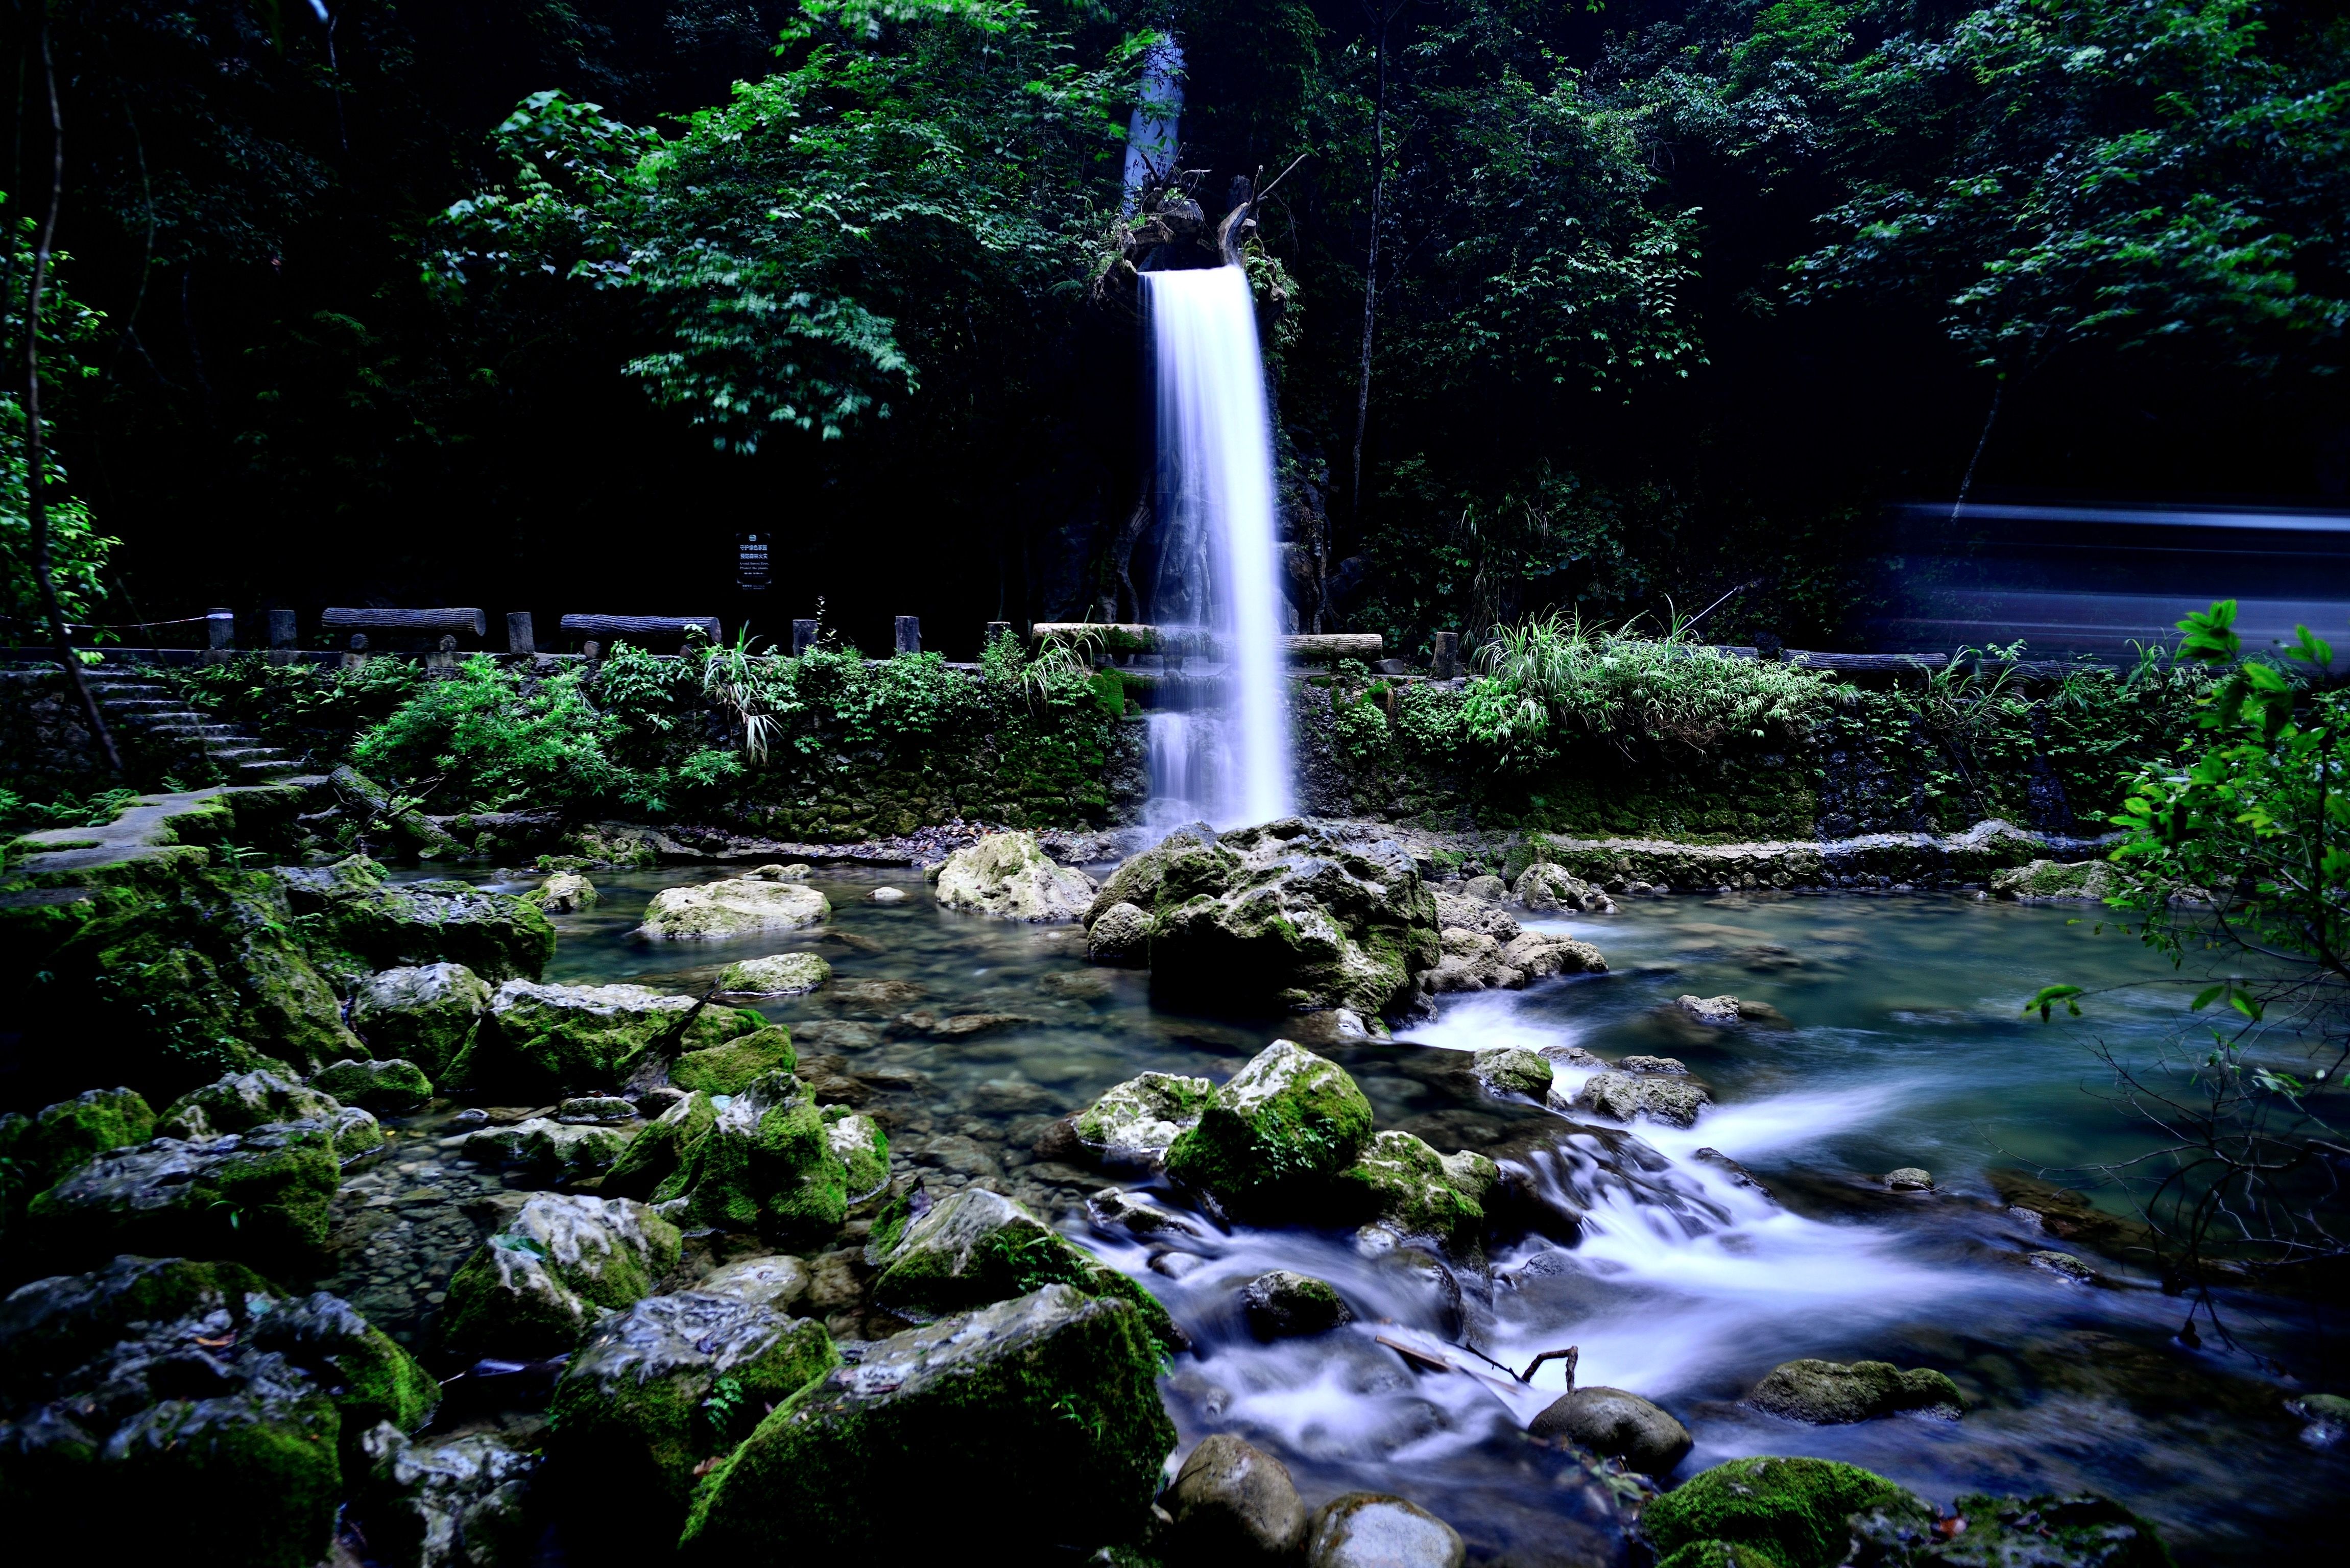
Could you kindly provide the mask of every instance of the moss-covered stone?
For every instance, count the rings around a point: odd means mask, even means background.
[[[468,1136],[462,1148],[469,1158],[525,1168],[542,1179],[560,1183],[577,1183],[606,1175],[621,1158],[630,1141],[629,1135],[616,1128],[590,1124],[567,1125],[546,1117],[534,1117],[504,1127],[482,1129]]]
[[[731,1095],[741,1092],[755,1081],[772,1072],[795,1073],[798,1062],[788,1027],[772,1024],[719,1045],[684,1053],[670,1068],[670,1082],[679,1088],[707,1093]]]
[[[599,1308],[620,1310],[652,1293],[653,1283],[677,1262],[682,1241],[677,1228],[634,1200],[539,1192],[532,1196],[515,1217],[475,1251],[452,1276],[438,1332],[442,1345],[455,1354],[537,1359],[569,1352],[596,1323]]]
[[[1853,1513],[1907,1496],[1894,1483],[1866,1470],[1839,1462],[1804,1458],[1749,1458],[1707,1469],[1647,1505],[1641,1521],[1660,1556],[1670,1562],[1686,1548],[1711,1541],[1765,1558],[1771,1568],[1828,1568],[1843,1561],[1850,1538],[1846,1521]],[[1691,1563],[1728,1563],[1732,1557],[1699,1555]]]
[[[1239,1217],[1272,1217],[1315,1205],[1332,1179],[1353,1163],[1371,1137],[1373,1117],[1368,1101],[1343,1068],[1289,1042],[1275,1041],[1220,1088],[1196,1127],[1176,1137],[1167,1151],[1168,1174]]]
[[[54,1184],[106,1150],[145,1142],[154,1135],[156,1116],[143,1097],[127,1088],[88,1090],[71,1099],[45,1106],[32,1118],[17,1118],[25,1123],[12,1147],[0,1148],[14,1163],[16,1189],[26,1198]]]
[[[1959,1388],[1946,1375],[1929,1369],[1903,1369],[1887,1363],[1869,1360],[1845,1365],[1819,1359],[1799,1359],[1780,1365],[1764,1376],[1749,1397],[1749,1403],[1768,1413],[1816,1425],[1846,1424],[1906,1411],[1920,1411],[1955,1417],[1965,1407]]]
[[[386,970],[369,978],[353,994],[351,1023],[377,1057],[403,1059],[416,1063],[427,1075],[436,1077],[445,1073],[473,1042],[481,1023],[489,1011],[494,992],[489,983],[463,964],[445,962]]]
[[[245,1131],[263,1125],[306,1120],[330,1121],[342,1107],[332,1096],[274,1072],[263,1070],[226,1075],[176,1100],[163,1111],[157,1127],[162,1137],[184,1139],[204,1139]]]
[[[889,1151],[885,1135],[874,1118],[856,1114],[844,1106],[833,1105],[823,1107],[830,1151],[843,1164],[845,1183],[850,1201],[857,1202],[879,1190],[889,1179]]]
[[[597,1510],[631,1549],[665,1548],[675,1541],[703,1461],[729,1451],[752,1433],[766,1412],[838,1364],[838,1355],[822,1325],[740,1300],[692,1293],[650,1298],[604,1321],[576,1353],[556,1386],[551,1411],[551,1449],[561,1459],[567,1488],[584,1501],[625,1497],[631,1506],[618,1519]]]
[[[871,1287],[874,1303],[916,1323],[1026,1294],[1047,1284],[1065,1284],[1091,1296],[1115,1297],[1134,1303],[1152,1338],[1170,1355],[1183,1347],[1183,1338],[1160,1303],[1132,1280],[1097,1260],[1013,1199],[983,1189],[963,1188],[906,1227],[879,1255],[880,1272]]]
[[[1095,885],[1084,872],[1055,863],[1032,833],[1011,832],[988,835],[950,855],[936,877],[936,896],[941,907],[967,913],[1023,921],[1069,920],[1083,915],[1096,896]]]
[[[494,1433],[476,1432],[414,1443],[394,1427],[381,1423],[361,1435],[359,1461],[365,1471],[353,1507],[366,1535],[369,1555],[390,1568],[504,1568],[533,1560],[545,1524],[534,1505],[533,1483],[540,1458]]]
[[[665,889],[654,896],[635,935],[646,940],[724,940],[801,929],[828,919],[831,906],[823,894],[804,883],[749,877]]]
[[[330,867],[280,870],[296,921],[296,935],[316,962],[333,972],[352,973],[454,961],[492,982],[515,978],[536,979],[556,950],[556,932],[542,909],[520,898],[484,891],[462,881],[386,882],[380,867],[356,857]]]
[[[1143,1532],[1175,1434],[1156,1391],[1159,1350],[1131,1304],[1056,1285],[870,1345],[857,1365],[839,1367],[785,1402],[699,1485],[680,1545],[691,1563],[835,1560],[851,1555],[968,1555],[974,1540],[1005,1561],[1042,1562],[1066,1547],[1134,1542]],[[921,1477],[920,1506],[908,1507],[903,1478]]]
[[[1197,1125],[1215,1096],[1215,1085],[1207,1079],[1148,1071],[1108,1090],[1075,1119],[1074,1127],[1078,1139],[1102,1164],[1155,1168],[1164,1164],[1167,1151],[1177,1137]]]
[[[1477,1051],[1472,1058],[1472,1073],[1496,1094],[1523,1096],[1539,1102],[1545,1100],[1552,1085],[1552,1064],[1537,1053],[1518,1046]]]
[[[317,1254],[327,1242],[330,1206],[341,1172],[331,1126],[316,1121],[259,1127],[199,1143],[168,1138],[107,1151],[31,1200],[26,1214],[32,1251],[49,1267],[78,1267],[120,1252],[237,1259],[268,1268]]]
[[[1334,1178],[1335,1213],[1347,1222],[1378,1224],[1400,1236],[1433,1239],[1455,1258],[1480,1257],[1485,1216],[1482,1203],[1500,1178],[1498,1168],[1486,1157],[1466,1150],[1445,1157],[1415,1135],[1389,1129],[1375,1135],[1356,1161]]]
[[[713,1125],[718,1113],[709,1095],[696,1090],[636,1133],[603,1180],[601,1190],[610,1196],[646,1198],[681,1165],[685,1148]]]
[[[1998,897],[2028,902],[2043,901],[2099,901],[2118,889],[2119,885],[2113,866],[2103,859],[2068,863],[2043,858],[1995,873],[1991,879],[1991,890]]]
[[[766,995],[798,995],[816,989],[831,980],[831,966],[818,955],[802,952],[777,955],[739,961],[723,971],[719,980],[720,989],[732,993]]]
[[[376,1060],[349,1059],[333,1064],[312,1078],[310,1086],[343,1103],[384,1112],[406,1112],[421,1107],[432,1098],[433,1085],[420,1066],[401,1058]]]
[[[822,1111],[790,1074],[771,1074],[735,1096],[703,1134],[686,1147],[679,1168],[655,1189],[656,1201],[685,1200],[681,1215],[691,1226],[759,1231],[781,1240],[806,1240],[830,1233],[846,1217],[849,1195],[846,1168],[833,1148]]]
[[[611,1086],[628,1077],[649,1049],[691,1052],[715,1046],[765,1026],[757,1014],[709,1006],[697,1007],[697,999],[627,984],[588,986],[545,984],[517,980],[500,985],[473,1044],[449,1070],[448,1084],[477,1092],[509,1092],[528,1096],[554,1096]]]
[[[126,1498],[171,1522],[175,1559],[208,1564],[307,1568],[327,1555],[344,1481],[342,1437],[364,1421],[421,1425],[438,1400],[438,1389],[408,1355],[338,1299],[323,1293],[291,1301],[240,1265],[124,1257],[95,1273],[50,1277],[21,1289],[0,1305],[0,1504],[18,1519],[85,1520],[119,1512]],[[102,1563],[120,1554],[65,1535],[63,1561]]]
[[[2017,1498],[1971,1494],[1957,1498],[1950,1518],[1940,1518],[1919,1500],[1904,1495],[1857,1511],[1849,1521],[1853,1562],[1866,1562],[1878,1568],[2171,1568],[2172,1559],[2153,1526],[2120,1504],[2091,1493]]]

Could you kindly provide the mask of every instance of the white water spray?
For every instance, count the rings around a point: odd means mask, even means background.
[[[1283,697],[1274,474],[1267,401],[1252,294],[1242,268],[1223,267],[1143,274],[1156,373],[1159,603],[1181,606],[1183,619],[1215,635],[1224,668],[1223,774],[1206,796],[1167,802],[1153,815],[1207,816],[1219,826],[1263,822],[1292,813],[1294,797],[1287,718]],[[1154,756],[1153,777],[1194,776],[1200,769],[1174,763],[1175,750],[1196,755],[1200,741],[1189,721],[1154,725],[1152,743],[1170,752],[1164,769]]]

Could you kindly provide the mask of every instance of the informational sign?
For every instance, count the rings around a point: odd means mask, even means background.
[[[740,592],[765,592],[771,585],[770,545],[772,535],[764,533],[739,533],[737,536],[737,586]]]

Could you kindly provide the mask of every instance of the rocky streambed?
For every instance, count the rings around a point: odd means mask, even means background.
[[[781,866],[425,877],[347,866],[286,875],[284,930],[333,1006],[305,1011],[302,975],[243,1007],[255,1054],[175,1099],[94,1092],[9,1121],[11,1274],[44,1275],[0,1309],[7,1494],[96,1500],[134,1480],[184,1508],[197,1560],[493,1563],[687,1558],[785,1563],[983,1539],[1023,1561],[1607,1563],[1998,1561],[2008,1547],[2083,1563],[2230,1561],[2304,1539],[2345,1476],[2311,1308],[2239,1300],[2252,1344],[2187,1350],[2123,1213],[2038,1175],[2122,1153],[2137,1130],[2081,1092],[2087,1059],[2015,1014],[2039,983],[2137,976],[2147,960],[2042,909],[1952,897],[1610,897],[1563,872],[1429,886],[1372,842],[1263,833],[1193,840],[1090,878],[1008,844],[948,872]],[[235,909],[265,895],[211,887],[164,903]],[[2151,1002],[2113,1025],[2126,1041],[2168,1027]],[[280,951],[265,929],[241,940],[248,971]]]

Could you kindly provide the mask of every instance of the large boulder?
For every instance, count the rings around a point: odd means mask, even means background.
[[[1498,956],[1500,963],[1531,980],[1565,974],[1605,973],[1609,966],[1599,950],[1588,942],[1547,932],[1526,930],[1503,946]]]
[[[338,1298],[322,1293],[290,1301],[263,1278],[236,1264],[124,1257],[93,1273],[47,1278],[20,1288],[0,1304],[0,1503],[18,1521],[49,1520],[66,1531],[109,1534],[96,1522],[116,1517],[128,1499],[170,1526],[173,1559],[203,1565],[307,1568],[328,1556],[352,1437],[380,1422],[408,1429],[422,1424],[438,1400],[439,1387],[406,1354]],[[120,1554],[68,1533],[59,1561],[118,1561]]]
[[[693,1226],[761,1231],[780,1240],[815,1240],[839,1227],[852,1200],[865,1196],[886,1179],[886,1143],[877,1125],[841,1107],[818,1107],[804,1085],[788,1072],[775,1072],[736,1094],[700,1135],[680,1151],[677,1168],[654,1189],[656,1202],[679,1204],[676,1213]]]
[[[314,1121],[262,1127],[199,1142],[165,1137],[105,1151],[30,1201],[26,1220],[33,1251],[51,1266],[74,1266],[120,1252],[239,1259],[267,1267],[314,1257],[324,1248],[341,1167],[331,1125]]]
[[[2043,858],[1992,874],[1990,888],[1994,896],[2027,903],[2063,901],[2100,901],[2118,890],[2119,884],[2113,865],[2103,860],[2064,863]]]
[[[1963,1410],[1964,1399],[1949,1376],[1929,1369],[1901,1369],[1888,1363],[1870,1361],[1844,1364],[1808,1358],[1783,1363],[1766,1375],[1749,1396],[1748,1403],[1767,1413],[1814,1425],[1847,1424],[1902,1412],[1918,1412],[1955,1418]]]
[[[1132,903],[1120,902],[1109,906],[1090,919],[1087,935],[1087,951],[1089,961],[1112,967],[1139,968],[1148,967],[1151,918]]]
[[[605,1313],[621,1310],[652,1293],[655,1282],[677,1262],[682,1241],[676,1228],[635,1200],[537,1192],[502,1229],[489,1237],[452,1275],[438,1331],[444,1347],[462,1355],[536,1359],[571,1352]]]
[[[1155,1386],[1160,1350],[1133,1304],[1052,1283],[1033,1293],[878,1342],[786,1401],[715,1469],[696,1493],[680,1546],[691,1563],[965,1557],[976,1540],[1006,1561],[1042,1562],[1066,1549],[1133,1542],[1147,1528],[1163,1463],[1176,1438]],[[909,1505],[908,1477],[920,1477],[919,1505]]]
[[[511,1090],[547,1096],[614,1086],[627,1078],[650,1048],[678,1053],[708,1048],[766,1026],[758,1014],[697,1003],[697,999],[629,984],[594,986],[536,983],[517,979],[499,986],[474,1044],[456,1061],[447,1075],[452,1085],[479,1090]]]
[[[910,1322],[923,1322],[1027,1293],[1049,1283],[1066,1284],[1090,1296],[1109,1296],[1128,1301],[1140,1312],[1152,1334],[1170,1355],[1181,1345],[1165,1309],[1137,1283],[1075,1245],[1023,1205],[1000,1194],[974,1187],[962,1189],[931,1209],[877,1251],[880,1271],[871,1288],[874,1303]]]
[[[1483,1204],[1500,1179],[1499,1168],[1487,1157],[1468,1150],[1444,1156],[1415,1135],[1392,1129],[1377,1133],[1353,1162],[1334,1177],[1335,1219],[1382,1228],[1398,1239],[1430,1240],[1452,1256],[1464,1261],[1480,1257],[1486,1218]]]
[[[145,1142],[153,1136],[157,1117],[144,1098],[129,1088],[88,1090],[70,1099],[47,1106],[29,1117],[16,1114],[0,1119],[0,1158],[8,1162],[9,1177],[2,1192],[12,1210],[108,1150]]]
[[[589,879],[577,872],[556,872],[546,877],[538,888],[522,896],[549,913],[578,913],[596,907],[600,900],[599,892]]]
[[[1440,932],[1440,956],[1435,967],[1420,977],[1424,988],[1432,993],[1522,988],[1527,981],[1527,974],[1503,961],[1502,942],[1492,935],[1457,927],[1446,927]]]
[[[704,1461],[730,1451],[756,1428],[767,1411],[837,1365],[839,1358],[824,1326],[742,1300],[716,1294],[688,1293],[648,1298],[608,1318],[590,1333],[556,1384],[550,1414],[550,1450],[559,1460],[566,1490],[593,1506],[600,1530],[622,1538],[599,1542],[599,1556],[626,1542],[650,1551],[673,1543]],[[627,1510],[607,1511],[602,1500],[629,1499]]]
[[[522,898],[484,891],[460,880],[388,882],[380,867],[358,856],[328,867],[278,870],[295,914],[297,936],[317,964],[330,975],[358,978],[380,970],[453,961],[488,981],[538,978],[554,954],[556,934],[541,909]]]
[[[1288,1471],[1279,1460],[1229,1432],[1214,1433],[1196,1445],[1160,1501],[1170,1519],[1170,1542],[1174,1560],[1182,1563],[1286,1563],[1303,1554],[1311,1518]]]
[[[1538,1053],[1521,1047],[1497,1047],[1477,1051],[1471,1058],[1471,1074],[1491,1091],[1498,1095],[1523,1096],[1541,1103],[1551,1091],[1554,1069],[1551,1061]]]
[[[375,1055],[413,1061],[433,1078],[444,1074],[473,1043],[482,1021],[490,1012],[494,992],[489,983],[463,964],[444,962],[388,970],[370,977],[353,993],[351,1023]]]
[[[1466,1554],[1465,1543],[1451,1527],[1425,1510],[1401,1498],[1367,1492],[1349,1492],[1332,1501],[1315,1514],[1308,1537],[1305,1568],[1462,1568]]]
[[[730,1095],[740,1092],[772,1072],[795,1072],[798,1060],[788,1027],[775,1024],[722,1044],[683,1053],[671,1065],[669,1075],[671,1084],[682,1090]]]
[[[1598,1386],[1572,1389],[1536,1416],[1528,1428],[1534,1437],[1571,1442],[1603,1457],[1621,1459],[1630,1469],[1655,1477],[1665,1477],[1687,1456],[1694,1443],[1690,1432],[1678,1419],[1648,1399],[1620,1389]]]
[[[495,1433],[477,1432],[416,1442],[390,1423],[380,1423],[362,1435],[359,1446],[367,1474],[355,1506],[365,1531],[369,1557],[391,1568],[525,1568],[535,1562],[543,1526],[533,1505],[532,1482],[541,1459]]]
[[[964,912],[1021,921],[1071,920],[1083,916],[1095,898],[1095,884],[1084,872],[1055,863],[1031,833],[1010,832],[989,835],[949,856],[936,879],[936,898],[942,907]]]
[[[1521,924],[1498,905],[1483,899],[1438,890],[1433,895],[1440,929],[1465,929],[1492,937],[1499,943],[1506,943],[1521,934]]]
[[[1670,1074],[1643,1074],[1611,1071],[1595,1074],[1579,1087],[1571,1103],[1574,1108],[1628,1123],[1643,1116],[1676,1127],[1692,1127],[1711,1097],[1704,1086],[1685,1075]]]
[[[268,1127],[287,1131],[302,1128],[324,1128],[339,1158],[348,1160],[382,1146],[386,1137],[371,1114],[359,1107],[343,1106],[330,1095],[265,1070],[229,1075],[182,1097],[166,1109],[157,1125],[163,1137],[198,1141]]]
[[[1168,1149],[1164,1166],[1170,1175],[1235,1217],[1283,1217],[1317,1204],[1332,1179],[1352,1164],[1370,1140],[1374,1119],[1368,1100],[1343,1068],[1287,1041],[1275,1041],[1219,1089],[1196,1126],[1176,1137]]]
[[[1073,1121],[1077,1141],[1101,1164],[1158,1169],[1175,1139],[1198,1123],[1217,1093],[1210,1080],[1149,1071],[1112,1087]]]
[[[332,1064],[312,1078],[310,1086],[347,1105],[357,1105],[370,1110],[397,1113],[415,1110],[429,1102],[434,1091],[431,1081],[414,1063],[398,1058],[350,1059]]]
[[[546,1181],[571,1184],[603,1176],[614,1167],[630,1145],[629,1136],[615,1127],[588,1124],[567,1125],[548,1117],[533,1117],[506,1126],[482,1129],[467,1136],[462,1147],[464,1157],[479,1161],[520,1167]]]
[[[729,940],[806,928],[827,919],[831,909],[824,894],[802,882],[750,877],[665,889],[654,897],[635,936],[646,940]]]
[[[1844,1563],[1852,1539],[1847,1521],[1856,1512],[1909,1500],[1900,1488],[1883,1478],[1848,1464],[1815,1459],[1753,1458],[1739,1459],[1703,1471],[1646,1505],[1640,1520],[1665,1568],[1722,1568],[1733,1562],[1766,1568],[1826,1568]],[[1740,1555],[1703,1550],[1710,1542],[1742,1551]]]
[[[1129,904],[1149,919],[1149,958],[1155,991],[1171,999],[1232,1011],[1303,1012],[1345,1006],[1368,1017],[1406,1002],[1414,992],[1413,975],[1435,966],[1440,956],[1435,907],[1405,848],[1391,840],[1354,841],[1293,818],[1209,837],[1202,829],[1183,830],[1123,864],[1103,885],[1087,915],[1090,929],[1119,904]]]

